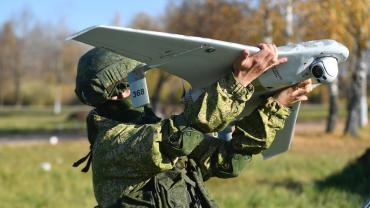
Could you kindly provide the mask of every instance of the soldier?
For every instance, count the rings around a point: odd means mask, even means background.
[[[245,107],[245,103],[253,93],[253,87],[250,83],[268,68],[285,60],[276,58],[276,48],[271,45],[262,45],[260,54],[249,56],[246,51],[234,64],[234,70],[214,84],[207,88],[200,98],[193,103],[187,104],[183,113],[170,119],[161,120],[154,116],[150,109],[133,109],[130,105],[127,77],[127,72],[135,67],[139,63],[103,49],[93,49],[80,58],[76,83],[76,93],[83,103],[96,107],[87,117],[88,137],[91,144],[91,157],[87,156],[74,164],[77,165],[87,159],[92,160],[94,191],[99,207],[215,207],[204,188],[203,181],[213,176],[225,178],[235,177],[250,159],[252,154],[256,154],[269,147],[277,131],[283,127],[285,118],[289,115],[289,109],[285,106],[297,101],[306,99],[305,95],[310,89],[310,81],[302,83],[295,89],[290,88],[279,93],[273,98],[269,98],[249,116],[237,121],[233,139],[229,142],[215,138],[207,137],[203,133],[215,132],[221,130],[237,117]],[[83,170],[88,171],[89,162]]]

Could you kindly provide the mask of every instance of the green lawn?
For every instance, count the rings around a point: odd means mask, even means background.
[[[0,108],[0,135],[3,134],[22,133],[22,134],[59,131],[68,132],[85,131],[85,125],[83,115],[86,115],[90,108],[85,106],[64,106],[62,113],[58,115],[54,115],[51,107],[33,107],[13,108],[15,107]],[[303,105],[299,114],[298,121],[315,121],[325,119],[327,115],[327,107],[322,105]],[[339,110],[339,118],[341,119],[345,118],[345,111],[343,105]],[[78,119],[74,118],[71,118],[71,115],[80,116]]]
[[[369,127],[362,131],[361,139],[340,138],[340,133],[327,136],[316,130],[314,133],[298,132],[293,148],[290,152],[267,161],[262,161],[258,155],[239,178],[225,180],[213,179],[206,183],[210,191],[221,207],[311,207],[360,207],[365,200],[370,197],[370,157],[365,164],[351,164],[355,159],[364,152],[365,148],[370,147]],[[84,174],[70,166],[74,161],[87,153],[88,149],[87,141],[77,141],[63,142],[55,146],[47,144],[36,144],[0,145],[0,207],[38,207],[93,207],[95,203],[92,190],[90,173]],[[33,107],[25,108],[0,108],[0,134],[54,132],[58,131],[81,132],[85,131],[84,115],[88,112],[89,108],[83,107],[64,107],[61,115],[54,115],[51,108]],[[303,105],[299,121],[320,121],[326,117],[326,110],[324,106],[308,105]],[[52,166],[51,171],[43,171],[40,167],[43,162],[49,162]],[[340,118],[344,118],[345,112],[341,107]]]
[[[33,133],[54,132],[58,131],[69,132],[83,131],[85,128],[84,117],[89,110],[89,107],[81,106],[64,106],[62,112],[56,116],[53,112],[53,109],[50,107],[32,107],[28,107],[16,108],[14,107],[0,108],[0,134],[8,134],[19,133],[26,134]]]
[[[349,165],[370,146],[370,138],[359,140],[344,138],[340,139],[323,136],[323,138],[311,139],[299,137],[295,142],[293,148],[290,152],[267,161],[262,161],[258,155],[239,178],[225,180],[217,179],[211,179],[207,184],[210,191],[220,205],[225,208],[234,207],[290,207],[294,208],[301,207],[360,207],[366,198],[370,197],[370,159],[364,164]],[[4,208],[53,207],[93,207],[95,203],[91,183],[91,175],[82,173],[78,169],[72,168],[71,163],[85,154],[88,149],[88,143],[84,141],[76,141],[62,142],[55,146],[47,144],[21,145],[0,145],[0,207]],[[52,166],[51,171],[43,171],[39,166],[44,162],[49,162]],[[351,174],[346,173],[351,169]]]
[[[255,160],[249,168],[240,177],[230,180],[223,180],[217,179],[212,181],[208,184],[211,191],[219,203],[224,207],[247,207],[280,208],[290,207],[295,208],[299,207],[306,208],[312,207],[337,208],[361,207],[365,200],[370,197],[370,161],[368,161],[366,171],[355,172],[353,175],[347,174],[343,174],[343,170],[357,153],[348,153],[344,154],[337,152],[328,153],[323,151],[316,154],[308,153],[292,152],[264,162],[260,159]],[[333,177],[338,177],[343,180],[337,180],[335,184],[330,183]],[[343,188],[343,184],[347,184],[346,179],[351,181],[349,187]]]

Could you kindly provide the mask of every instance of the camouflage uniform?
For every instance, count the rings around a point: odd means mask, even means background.
[[[253,86],[244,87],[238,84],[231,73],[206,89],[203,95],[193,103],[186,105],[185,111],[181,115],[160,121],[151,119],[152,115],[143,112],[139,115],[133,116],[123,122],[118,119],[113,120],[109,114],[99,113],[104,105],[98,107],[90,113],[87,119],[89,139],[92,143],[92,163],[94,190],[96,198],[100,207],[209,207],[215,206],[205,190],[202,182],[213,176],[224,178],[236,177],[253,155],[265,149],[271,144],[276,132],[283,127],[285,118],[289,115],[288,109],[280,105],[270,98],[250,115],[236,122],[236,129],[230,142],[204,135],[203,133],[217,132],[223,129],[241,113],[245,107],[245,103],[253,93]],[[132,109],[121,109],[123,116],[132,113]]]

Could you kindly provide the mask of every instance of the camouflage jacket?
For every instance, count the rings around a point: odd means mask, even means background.
[[[217,132],[223,129],[243,111],[246,101],[252,96],[254,86],[250,85],[245,88],[236,82],[231,74],[205,89],[202,96],[195,102],[186,106],[185,110],[181,115],[153,124],[124,123],[103,117],[92,110],[87,119],[89,139],[94,136],[92,148],[92,162],[94,193],[100,207],[109,207],[122,197],[139,191],[155,176],[178,167],[180,157],[185,156],[195,162],[201,183],[210,177],[215,176],[226,178],[236,176],[251,157],[252,154],[267,148],[274,138],[276,131],[283,127],[285,118],[289,115],[288,109],[279,105],[274,101],[270,99],[249,116],[242,119],[236,123],[235,137],[231,143],[218,139],[204,136],[203,133]],[[178,200],[172,203],[185,203]],[[182,192],[187,192],[185,187]]]

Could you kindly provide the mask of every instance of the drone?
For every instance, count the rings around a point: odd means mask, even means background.
[[[135,107],[147,105],[150,101],[146,82],[145,73],[151,69],[158,68],[180,77],[189,82],[192,88],[190,92],[191,99],[195,100],[201,95],[202,89],[217,81],[231,70],[233,62],[246,48],[251,54],[256,53],[261,49],[252,46],[206,38],[128,28],[107,26],[93,26],[71,36],[66,40],[75,40],[92,46],[105,48],[127,57],[145,63],[132,70],[128,75],[132,102]],[[278,47],[278,57],[288,57],[288,62],[274,67],[264,73],[252,83],[256,90],[247,104],[242,116],[250,114],[263,100],[266,95],[270,95],[277,91],[296,84],[307,79],[313,79],[317,85],[331,83],[337,78],[339,71],[338,64],[344,62],[349,56],[348,48],[335,40],[325,39],[286,45]],[[290,147],[293,139],[295,126],[300,106],[300,101],[292,106],[292,111],[285,123],[284,128],[277,132],[276,138],[270,147],[262,153],[264,159],[286,152]]]

